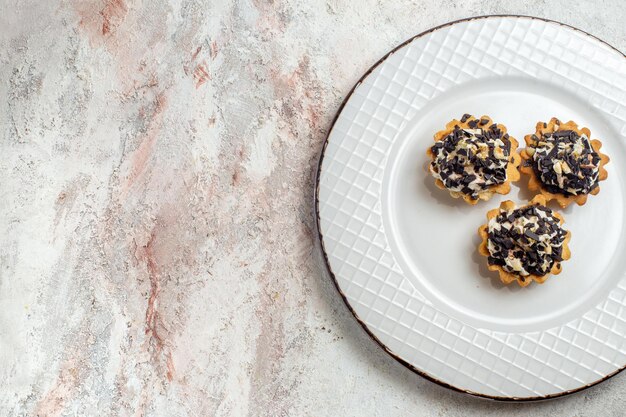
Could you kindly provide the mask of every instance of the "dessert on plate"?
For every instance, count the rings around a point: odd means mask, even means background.
[[[439,188],[447,190],[453,198],[461,198],[469,204],[474,205],[480,200],[489,200],[495,193],[506,194],[510,191],[510,183],[521,178],[518,169],[521,159],[517,152],[518,142],[508,134],[505,126],[494,123],[488,115],[477,118],[466,113],[460,120],[454,119],[447,124],[444,130],[437,132],[434,136],[435,144],[428,148],[427,154],[431,160],[429,170]]]
[[[501,203],[500,207],[489,211],[487,215],[488,223],[481,226],[478,231],[482,240],[478,249],[480,254],[487,257],[488,269],[492,271],[497,271],[501,280],[505,285],[516,281],[522,288],[534,281],[542,283],[548,278],[550,274],[555,275],[561,272],[561,262],[570,258],[571,254],[568,244],[572,234],[562,227],[564,220],[561,214],[552,210],[546,206],[546,198],[542,195],[538,195],[528,204],[517,208],[513,202],[508,200]]]
[[[590,132],[588,128],[579,128],[575,122],[571,121],[564,123],[553,117],[548,123],[542,122],[537,122],[535,134],[525,136],[526,148],[520,152],[523,162],[520,170],[529,177],[528,187],[531,192],[538,192],[545,197],[546,201],[555,200],[563,208],[575,202],[579,205],[585,204],[589,194],[595,195],[600,191],[599,182],[607,178],[607,172],[604,167],[609,161],[609,157],[600,152],[602,144],[598,139],[590,140]]]

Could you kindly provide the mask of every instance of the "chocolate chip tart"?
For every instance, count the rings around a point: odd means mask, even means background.
[[[479,118],[466,114],[459,120],[455,119],[446,124],[445,129],[434,134],[435,144],[427,149],[427,154],[431,160],[429,170],[439,188],[447,190],[453,198],[461,198],[469,204],[474,205],[480,200],[488,200],[496,193],[509,194],[511,182],[519,180],[520,176],[518,169],[521,159],[517,152],[518,144],[517,140],[509,135],[505,126],[494,123],[490,117],[486,116]]]
[[[542,122],[537,122],[535,134],[525,136],[526,148],[519,152],[524,162],[520,168],[521,172],[529,176],[528,189],[532,192],[538,192],[545,197],[546,201],[555,200],[563,209],[575,201],[579,205],[585,204],[589,194],[594,195],[600,191],[599,182],[606,179],[608,175],[604,167],[609,161],[609,157],[601,152],[602,143],[597,139],[590,140],[590,130],[586,127],[581,129],[573,120],[563,124],[556,118],[552,118],[548,123]]]
[[[482,240],[478,248],[479,253],[487,258],[488,269],[492,271],[498,271],[500,280],[507,285],[515,281],[522,287],[529,285],[532,281],[542,283],[551,275],[557,275],[562,271],[561,262],[570,258],[571,254],[568,244],[572,234],[561,227],[565,220],[561,214],[546,207],[546,200],[544,196],[538,194],[529,204],[516,208],[515,204],[509,200],[502,202],[499,208],[491,210],[487,213],[488,223],[481,226],[478,231]]]

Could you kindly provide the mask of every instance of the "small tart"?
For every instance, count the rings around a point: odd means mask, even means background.
[[[548,123],[538,122],[536,126],[536,133],[525,136],[526,148],[519,153],[524,161],[520,168],[521,172],[529,176],[528,188],[532,192],[538,192],[545,197],[546,201],[556,200],[563,209],[575,201],[579,206],[585,204],[589,194],[595,195],[600,191],[599,182],[606,179],[608,175],[604,167],[609,161],[609,157],[599,151],[603,145],[598,139],[590,140],[590,130],[586,128],[579,129],[578,125],[572,121],[563,124],[556,118],[552,118]]]
[[[495,124],[488,115],[477,118],[465,113],[460,120],[454,119],[447,124],[444,130],[437,132],[434,136],[435,144],[427,149],[427,154],[431,160],[429,170],[439,188],[448,190],[451,196],[455,198],[462,197],[465,202],[474,206],[479,200],[489,200],[495,193],[506,194],[510,192],[510,182],[519,180],[520,176],[518,169],[521,159],[517,152],[518,143],[516,139],[508,135],[506,127],[500,124]]]
[[[498,271],[501,281],[505,284],[509,284],[515,281],[522,287],[529,285],[532,281],[543,283],[551,274],[556,275],[561,272],[561,261],[569,259],[571,254],[568,244],[572,234],[561,227],[565,220],[561,214],[546,207],[546,198],[542,195],[536,195],[529,204],[517,208],[512,201],[505,201],[501,203],[500,207],[489,211],[487,215],[488,223],[481,226],[477,231],[482,239],[478,249],[479,253],[487,258],[488,269],[492,271]]]

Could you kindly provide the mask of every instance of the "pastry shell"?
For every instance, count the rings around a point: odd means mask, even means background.
[[[509,135],[509,140],[511,144],[509,159],[506,172],[506,182],[492,185],[479,193],[477,199],[474,199],[470,196],[461,192],[448,190],[450,194],[453,198],[457,198],[461,197],[467,203],[474,206],[480,200],[488,201],[495,194],[509,194],[511,187],[511,182],[519,181],[520,175],[518,168],[521,163],[521,158],[517,151],[519,144],[517,140]],[[438,132],[434,135],[435,142],[442,140],[454,131],[455,125],[461,128],[472,129],[469,125],[470,121],[488,119],[488,123],[476,126],[476,128],[490,127],[494,123],[490,117],[484,115],[478,119],[471,115],[465,122],[454,119],[446,124],[445,129]],[[435,160],[436,156],[429,147],[426,152],[431,162]],[[435,184],[439,189],[447,190],[444,184],[440,179],[436,179]],[[507,134],[507,130],[505,126],[497,123],[497,127],[502,131],[502,135]],[[430,162],[429,164],[429,173],[430,171]]]
[[[580,206],[585,204],[589,194],[594,195],[598,194],[600,190],[599,184],[588,194],[571,195],[567,195],[560,193],[553,193],[544,188],[542,182],[531,165],[526,163],[533,158],[527,152],[528,147],[533,143],[532,134],[524,136],[527,147],[520,151],[520,155],[523,161],[520,167],[520,171],[529,176],[528,187],[529,191],[543,195],[547,202],[554,200],[558,203],[561,208],[565,208],[574,202]],[[559,130],[572,130],[576,132],[580,135],[584,134],[589,138],[592,148],[600,157],[600,163],[598,177],[598,183],[608,178],[608,173],[604,167],[610,160],[608,156],[600,152],[602,145],[601,141],[597,139],[590,140],[590,131],[587,127],[580,129],[576,123],[572,121],[565,123],[560,123],[558,119],[553,117],[545,128],[543,122],[538,122],[536,126],[536,131],[534,134],[538,136],[542,133],[550,133],[554,131],[554,125],[558,122],[560,126]]]
[[[551,275],[557,275],[562,271],[561,262],[555,262],[549,272],[542,276],[532,275],[524,276],[506,271],[501,266],[489,264],[487,266],[490,271],[497,271],[502,282],[507,285],[515,281],[522,287],[525,287],[533,281],[542,284]],[[481,238],[481,242],[478,248],[478,252],[487,258],[490,254],[487,246],[488,236],[488,224],[491,219],[495,217],[502,211],[506,211],[517,208],[511,200],[506,200],[501,203],[499,208],[491,210],[487,213],[487,224],[481,225],[477,232]],[[571,256],[571,252],[568,245],[571,238],[571,232],[567,231],[562,247],[562,259],[567,261]],[[521,208],[533,205],[546,205],[547,201],[545,197],[541,194],[534,197],[528,204],[518,207]],[[564,218],[560,213],[553,211],[554,216],[559,219],[560,226],[564,223]]]

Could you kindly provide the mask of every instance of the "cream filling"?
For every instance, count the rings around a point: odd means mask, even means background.
[[[488,233],[500,232],[503,228],[507,230],[516,230],[519,234],[523,234],[525,230],[531,230],[534,234],[539,227],[538,223],[539,217],[546,221],[548,214],[542,210],[537,209],[539,216],[520,217],[511,222],[508,219],[503,222],[499,222],[496,216],[489,220],[488,225]],[[541,255],[548,255],[552,254],[553,249],[562,246],[562,242],[557,244],[552,244],[552,239],[556,236],[556,231],[551,234],[548,233],[538,234],[539,241],[533,245],[519,241],[514,242],[516,246],[523,249],[524,251],[535,250]],[[522,259],[514,255],[514,249],[509,249],[507,257],[503,259],[505,263],[505,270],[516,273],[522,276],[527,276],[530,274],[523,266]],[[487,248],[491,256],[496,256],[505,249],[503,248],[499,250],[489,238],[487,241]],[[552,259],[547,256],[542,256],[541,269],[547,272],[551,265]],[[514,209],[501,213],[506,213],[506,218],[513,213]],[[530,229],[526,229],[527,224],[531,224]]]
[[[463,149],[469,150],[474,154],[479,156],[484,159],[489,159],[489,143],[494,144],[494,155],[496,163],[491,165],[489,169],[494,169],[501,168],[506,169],[508,158],[504,153],[505,145],[501,139],[489,140],[485,141],[476,137],[477,134],[482,135],[484,130],[478,128],[476,129],[461,129],[472,136],[461,138],[454,150],[444,156],[442,148],[437,154],[435,160],[435,164],[439,170],[439,172],[434,170],[434,167],[430,164],[429,169],[434,178],[441,180],[445,185],[445,180],[440,174],[440,166],[444,159],[447,161],[453,160],[458,154],[460,160],[464,160],[463,169],[463,174],[451,173],[448,178],[455,180],[472,175],[477,177],[466,186],[473,191],[479,193],[487,191],[484,187],[487,182],[482,172],[478,171],[475,167],[465,155],[459,155],[458,150]],[[456,192],[462,192],[464,186],[461,184],[446,188],[451,191]],[[508,178],[508,172],[505,171],[504,183]]]
[[[585,134],[581,134],[575,142],[569,143],[560,142],[555,157],[551,159],[553,170],[556,175],[557,184],[553,184],[575,195],[582,191],[568,186],[567,190],[564,186],[566,178],[566,174],[570,174],[572,169],[563,158],[567,155],[571,154],[578,159],[585,148],[585,144],[592,149],[589,139]],[[532,158],[536,163],[551,152],[555,148],[555,143],[550,140],[540,140],[531,152],[533,152]],[[592,166],[590,163],[589,168],[592,168],[592,179],[595,183],[599,174],[599,166]],[[541,173],[540,178],[546,184],[551,184],[551,180]],[[558,126],[555,126],[553,132],[558,131]],[[584,177],[579,173],[579,179]]]

